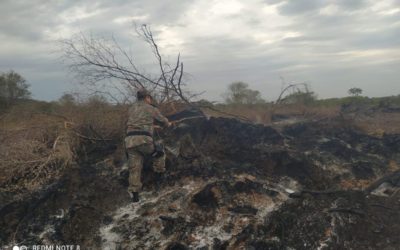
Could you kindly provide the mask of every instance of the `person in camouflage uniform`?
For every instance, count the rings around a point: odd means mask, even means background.
[[[164,125],[164,127],[169,127],[171,124],[166,117],[164,117],[156,107],[152,106],[152,96],[145,90],[139,90],[137,93],[137,102],[131,106],[128,112],[127,131],[127,135],[125,139],[125,146],[128,156],[129,178],[129,186],[128,190],[132,195],[132,202],[139,202],[139,192],[142,187],[141,178],[141,174],[143,166],[144,158],[151,156],[155,151],[155,146],[153,138],[154,122],[155,121]],[[162,151],[160,156],[154,158],[153,163],[153,170],[158,173],[162,173],[165,172],[165,153]]]

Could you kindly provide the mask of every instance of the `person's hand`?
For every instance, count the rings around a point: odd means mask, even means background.
[[[172,126],[171,122],[168,121],[168,122],[164,124],[164,128],[168,128]]]
[[[171,121],[173,122],[169,121],[168,123],[168,127],[171,127],[175,125],[175,122]]]

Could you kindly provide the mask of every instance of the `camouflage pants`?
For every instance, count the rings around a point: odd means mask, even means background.
[[[129,179],[129,185],[128,192],[138,192],[142,189],[141,175],[144,161],[145,157],[150,157],[154,150],[154,146],[153,143],[147,143],[140,145],[127,149],[128,157]],[[166,157],[165,153],[161,156],[153,159],[153,163],[152,167],[155,172],[160,173],[165,172],[165,161]]]

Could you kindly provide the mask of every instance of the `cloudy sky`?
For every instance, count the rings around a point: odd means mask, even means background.
[[[252,88],[259,90],[267,100],[274,100],[281,90],[281,76],[288,82],[308,82],[320,98],[345,96],[350,87],[361,87],[368,96],[400,95],[400,0],[248,0],[244,1],[230,0],[102,0],[98,1],[92,0],[0,0],[0,73],[12,69],[23,75],[30,84],[34,99],[55,100],[65,92],[74,89],[74,79],[60,59],[57,40],[70,37],[78,32],[106,37],[113,35],[124,47],[132,52],[144,68],[151,63],[151,57],[142,41],[135,37],[133,22],[150,25],[165,57],[173,59],[180,51],[188,75],[189,87],[195,91],[206,91],[203,97],[213,100],[219,100],[227,85],[235,80],[249,83]]]

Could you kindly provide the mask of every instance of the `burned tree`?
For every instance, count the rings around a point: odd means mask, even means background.
[[[62,45],[64,56],[68,63],[71,71],[79,78],[80,83],[89,89],[92,93],[101,94],[108,97],[116,102],[122,103],[129,102],[137,89],[145,88],[153,93],[157,100],[161,103],[167,103],[179,100],[188,103],[191,97],[188,93],[183,90],[185,84],[183,80],[184,72],[184,67],[179,53],[175,62],[171,63],[164,60],[150,27],[144,24],[140,26],[135,26],[137,34],[149,45],[155,57],[155,62],[157,66],[157,73],[150,74],[146,73],[138,67],[136,59],[131,55],[118,43],[114,37],[110,39],[98,38],[80,33],[73,38],[62,41]]]

